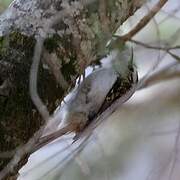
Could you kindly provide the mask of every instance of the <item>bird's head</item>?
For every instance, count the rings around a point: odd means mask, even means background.
[[[109,43],[108,47],[111,58],[111,63],[112,67],[117,73],[123,77],[126,77],[130,72],[134,71],[134,67],[135,69],[136,67],[134,63],[133,49],[128,47],[128,46],[124,44],[126,43],[120,42],[117,38],[113,38],[111,42]]]

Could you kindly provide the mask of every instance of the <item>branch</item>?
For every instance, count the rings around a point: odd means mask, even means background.
[[[46,106],[44,104],[40,98],[37,91],[37,87],[38,71],[41,55],[43,47],[44,41],[44,39],[40,37],[37,40],[34,53],[33,61],[30,72],[30,76],[29,85],[31,98],[34,104],[45,121],[46,122],[48,121],[49,117],[49,113]]]
[[[159,46],[155,46],[144,43],[137,40],[130,39],[129,41],[134,43],[138,45],[140,45],[146,48],[150,49],[159,50],[168,51],[173,50],[180,49],[180,45],[173,46],[171,47]]]
[[[161,82],[169,80],[176,78],[180,78],[180,70],[178,69],[178,65],[180,65],[180,63],[178,62],[174,62],[176,63],[172,63],[166,66],[157,72],[153,74],[146,79],[141,86],[139,86],[137,90],[138,90],[149,87],[160,82]]]
[[[147,15],[143,17],[140,21],[131,31],[124,35],[120,36],[119,35],[119,40],[122,41],[127,41],[129,40],[135,35],[148,24],[150,20],[154,17],[165,4],[168,0],[159,0],[157,4],[151,9]]]

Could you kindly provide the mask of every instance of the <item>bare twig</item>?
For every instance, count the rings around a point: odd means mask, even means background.
[[[32,150],[32,152],[34,152],[42,147],[47,144],[60,137],[66,134],[66,133],[71,132],[73,131],[73,127],[71,126],[67,126],[63,128],[62,128],[55,132],[41,138],[39,140],[36,145]]]
[[[165,81],[176,78],[180,78],[180,71],[175,69],[178,66],[176,65],[180,65],[178,62],[174,62],[176,63],[172,63],[168,65],[162,69],[148,77],[143,83],[141,86],[139,86],[137,90],[139,90],[153,85],[159,82]]]
[[[150,45],[136,40],[130,39],[129,41],[133,42],[144,47],[149,49],[160,50],[167,52],[167,53],[179,62],[180,62],[180,57],[177,55],[171,52],[171,50],[173,50],[180,49],[180,45],[175,46],[171,47],[156,46]]]
[[[160,50],[166,51],[171,50],[180,49],[180,45],[170,47],[168,46],[169,47],[161,46],[156,46],[144,43],[137,40],[130,39],[129,41],[134,43],[140,45],[149,49]]]
[[[22,159],[23,157],[29,153],[30,153],[31,150],[34,146],[41,135],[44,128],[44,126],[42,126],[33,136],[26,144],[20,147],[16,150],[14,155],[10,162],[6,165],[6,166],[0,173],[0,179],[3,179],[9,172],[13,172],[14,170],[14,169]]]
[[[172,46],[169,45],[172,44],[176,42],[179,36],[180,32],[180,28],[178,28],[176,32],[171,36],[169,38],[168,45],[166,44],[162,46],[153,45],[149,45],[152,43],[146,44],[148,43],[144,43],[140,41],[132,39],[129,39],[129,41],[141,46],[142,46],[148,49],[161,50],[166,52],[172,50],[180,49],[180,45]]]
[[[179,20],[180,20],[180,18],[179,17],[175,15],[178,11],[179,13],[180,7],[180,5],[178,5],[174,10],[169,13],[165,11],[162,10],[163,13],[167,14],[167,16],[159,22],[159,25],[163,23],[169,19],[169,18],[173,18]]]
[[[148,72],[146,73],[144,77],[143,77],[141,82],[143,82],[143,80],[146,81],[151,73],[154,72],[155,69],[159,66],[163,59],[161,56],[161,53],[159,49],[157,56],[157,58],[155,62]],[[158,40],[157,43],[159,47],[160,45],[160,41],[161,43],[160,36],[160,32],[156,19],[153,17],[152,19],[155,26],[156,32],[158,38],[156,39]],[[149,7],[147,6],[148,11],[150,11]]]
[[[42,176],[37,180],[45,179],[43,178],[48,175],[48,174],[53,172],[58,169],[58,171],[59,172],[55,175],[54,179],[56,179],[60,178],[61,174],[62,176],[63,171],[67,164],[68,165],[71,161],[71,160],[75,159],[79,153],[83,151],[84,147],[85,148],[89,141],[87,140],[89,140],[89,136],[88,136],[84,138],[80,143],[78,147],[79,148],[74,149],[74,150],[69,152],[63,159],[59,161],[60,162],[56,164],[53,168],[54,169],[51,169],[48,171]],[[58,168],[60,167],[58,166],[62,166],[63,167],[59,170]],[[72,145],[73,144],[69,145],[72,146]]]
[[[170,55],[179,62],[180,62],[180,57],[173,53],[168,50],[167,53]]]
[[[139,41],[130,39],[129,41],[133,42],[144,47],[149,49],[162,50],[164,51],[178,61],[178,63],[173,63],[171,64],[159,71],[146,78],[142,78],[139,83],[137,90],[140,89],[144,88],[148,86],[150,86],[158,82],[167,80],[175,78],[178,78],[180,73],[179,70],[173,70],[170,68],[174,67],[179,64],[180,60],[180,57],[171,52],[171,50],[179,49],[180,47],[180,46],[169,47],[153,46]],[[179,30],[178,30],[176,34],[179,33]]]
[[[34,104],[45,121],[47,121],[49,118],[49,113],[46,106],[44,104],[40,98],[37,91],[37,83],[38,69],[40,61],[42,50],[43,48],[44,38],[40,37],[37,40],[34,53],[33,61],[30,72],[30,81],[29,85],[31,98]]]
[[[150,20],[154,17],[165,4],[168,0],[159,0],[157,4],[151,9],[147,15],[143,17],[140,21],[131,31],[124,35],[120,36],[119,35],[119,40],[122,41],[127,41],[129,40],[135,35],[143,28],[148,24]]]

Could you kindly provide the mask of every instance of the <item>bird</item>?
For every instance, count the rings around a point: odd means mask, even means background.
[[[70,125],[73,127],[73,131],[77,134],[83,130],[96,116],[102,113],[116,100],[122,96],[128,91],[130,90],[132,86],[138,82],[138,76],[136,67],[134,64],[131,50],[127,47],[120,51],[119,48],[116,48],[111,51],[110,56],[107,63],[103,65],[98,69],[94,71],[83,80],[80,84],[73,92],[71,96],[64,105],[65,112],[61,122],[60,127],[65,127]]]

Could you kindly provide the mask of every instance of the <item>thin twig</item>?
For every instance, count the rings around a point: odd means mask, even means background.
[[[47,144],[60,137],[61,137],[67,133],[73,131],[73,130],[72,126],[67,126],[63,128],[62,128],[55,132],[43,137],[41,137],[35,146],[32,150],[32,152],[35,152],[36,151]]]
[[[33,61],[30,72],[30,81],[29,85],[31,98],[34,104],[38,110],[40,114],[46,122],[48,121],[49,117],[49,113],[46,106],[44,104],[40,98],[37,91],[37,82],[38,70],[41,57],[42,50],[43,48],[44,38],[40,37],[38,37],[37,40],[35,47],[34,55],[33,57]]]
[[[166,51],[171,50],[180,49],[180,45],[169,47],[159,46],[155,46],[144,43],[137,40],[130,39],[129,41],[134,43],[138,45],[140,45],[149,49],[160,50]]]
[[[157,58],[155,62],[151,68],[150,69],[145,75],[142,79],[142,83],[144,79],[146,81],[151,73],[154,72],[155,69],[159,66],[163,59],[162,57],[161,59],[161,53],[159,49],[158,53]],[[156,32],[158,39],[157,37],[158,41],[157,42],[158,46],[160,46],[160,41],[161,43],[160,36],[160,32],[156,19],[153,17],[152,19],[155,26]],[[147,6],[148,11],[150,11],[149,7]]]
[[[69,152],[62,160],[53,167],[53,169],[51,169],[44,174],[44,175],[37,179],[38,180],[44,179],[44,177],[48,175],[48,174],[53,172],[57,170],[57,168],[58,170],[58,172],[55,176],[54,179],[56,179],[60,178],[61,175],[65,168],[71,161],[72,160],[81,152],[83,151],[83,150],[86,146],[88,144],[89,136],[85,137],[79,145],[78,148],[74,149],[74,150]],[[61,170],[60,168],[59,170],[58,168],[60,167],[58,166],[62,166]],[[72,144],[71,145],[72,147]]]
[[[159,0],[157,4],[151,9],[147,15],[143,17],[140,21],[131,31],[124,35],[120,36],[119,35],[119,40],[122,41],[127,41],[129,40],[135,35],[148,24],[150,20],[154,17],[165,4],[168,0]]]
[[[168,50],[167,53],[170,55],[179,62],[180,62],[180,57],[173,53]]]
[[[176,66],[177,68],[177,65],[180,65],[180,63],[176,62],[174,64],[174,62],[166,66],[160,70],[150,76],[145,80],[141,86],[139,86],[137,90],[143,89],[147,87],[149,87],[159,82],[165,81],[176,78],[180,78],[180,71],[175,69]]]
[[[56,152],[56,153],[49,156],[44,160],[43,160],[43,164],[47,162],[52,159],[59,154],[63,153],[65,151],[70,148],[71,145],[68,145],[64,147]],[[38,162],[36,165],[28,169],[28,172],[24,172],[22,175],[23,176],[25,176],[32,171],[36,169],[40,166],[41,166],[41,164],[42,162]],[[57,143],[61,140],[57,140],[56,143]]]
[[[163,10],[161,11],[167,15],[167,16],[159,22],[159,25],[163,23],[171,18],[178,20],[180,20],[180,18],[174,14],[178,13],[176,12],[179,12],[180,8],[180,5],[178,5],[174,10],[169,13]]]

